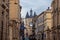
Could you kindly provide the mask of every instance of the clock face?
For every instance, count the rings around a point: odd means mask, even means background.
[[[33,25],[33,23],[31,21],[30,24],[31,28]]]

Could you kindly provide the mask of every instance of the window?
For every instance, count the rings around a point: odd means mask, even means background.
[[[6,8],[4,4],[0,5],[3,6],[1,7],[5,9]]]
[[[56,33],[57,32],[53,32],[53,40],[56,40],[56,35],[55,37]]]
[[[4,19],[4,12],[3,10],[1,15],[2,19]]]
[[[8,8],[9,6],[9,4],[5,4],[7,5]]]
[[[3,30],[3,21],[1,21],[1,26]]]
[[[42,40],[44,40],[44,33],[42,33]]]
[[[55,40],[55,36],[52,38]]]
[[[4,11],[2,11],[2,17],[4,15]]]
[[[7,13],[9,13],[9,9],[6,9]]]

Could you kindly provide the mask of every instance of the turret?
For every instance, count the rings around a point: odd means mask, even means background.
[[[31,8],[30,13],[30,17],[34,17],[33,16],[32,13],[33,15],[33,10]]]
[[[35,11],[34,13],[34,17],[37,16]]]
[[[26,18],[29,18],[29,13],[27,11]]]

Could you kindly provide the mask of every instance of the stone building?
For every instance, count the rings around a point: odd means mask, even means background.
[[[36,39],[38,40],[42,40],[41,37],[42,39],[42,35],[41,35],[44,30],[44,12],[43,12],[36,17],[35,29],[36,27],[35,31]]]
[[[52,9],[49,9],[49,6],[48,8],[45,12],[44,10],[44,37],[45,35],[44,39],[47,40],[53,40],[51,39],[52,37],[52,32],[49,31],[53,29],[51,29],[53,26],[53,18]]]
[[[35,15],[36,17],[36,13],[35,11],[33,16],[33,10],[31,8],[30,12],[30,16],[28,12],[27,12],[25,20],[25,28],[26,26],[25,33],[25,37],[27,33],[28,37],[30,35],[32,35],[32,20],[34,17]]]
[[[21,10],[21,6],[19,4],[19,0],[10,0],[9,3],[9,39],[12,40],[19,40],[19,32],[20,28],[19,30],[20,26],[20,24],[21,18],[20,20],[21,13],[20,15]]]
[[[0,40],[10,40],[8,39],[9,37],[9,33],[8,29],[9,29],[8,25],[9,15],[9,0],[0,0]]]
[[[53,25],[52,17],[53,15],[52,16],[52,11],[53,10],[49,9],[49,6],[47,10],[43,12],[39,15],[36,17],[36,21],[35,25],[36,29],[34,30],[37,32],[35,32],[37,40],[51,40],[52,33],[50,31]]]
[[[19,29],[20,23],[20,19],[21,13],[20,15],[21,10],[21,6],[19,4],[19,0],[18,1],[16,0],[0,0],[0,40],[19,40]]]
[[[53,17],[53,28],[52,26],[53,33],[52,31],[53,38],[51,39],[56,40],[60,40],[60,0],[53,0],[51,5],[52,7],[53,13],[52,11]]]

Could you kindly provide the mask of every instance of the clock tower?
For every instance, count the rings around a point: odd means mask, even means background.
[[[31,34],[32,36],[32,29],[33,25],[32,21],[35,16],[37,16],[36,13],[37,12],[34,12],[31,8],[30,12],[29,12],[26,13],[25,24],[26,29],[25,30],[25,37],[27,33],[29,37]],[[30,13],[30,16],[29,14]],[[34,14],[34,15],[33,16],[33,14]]]

